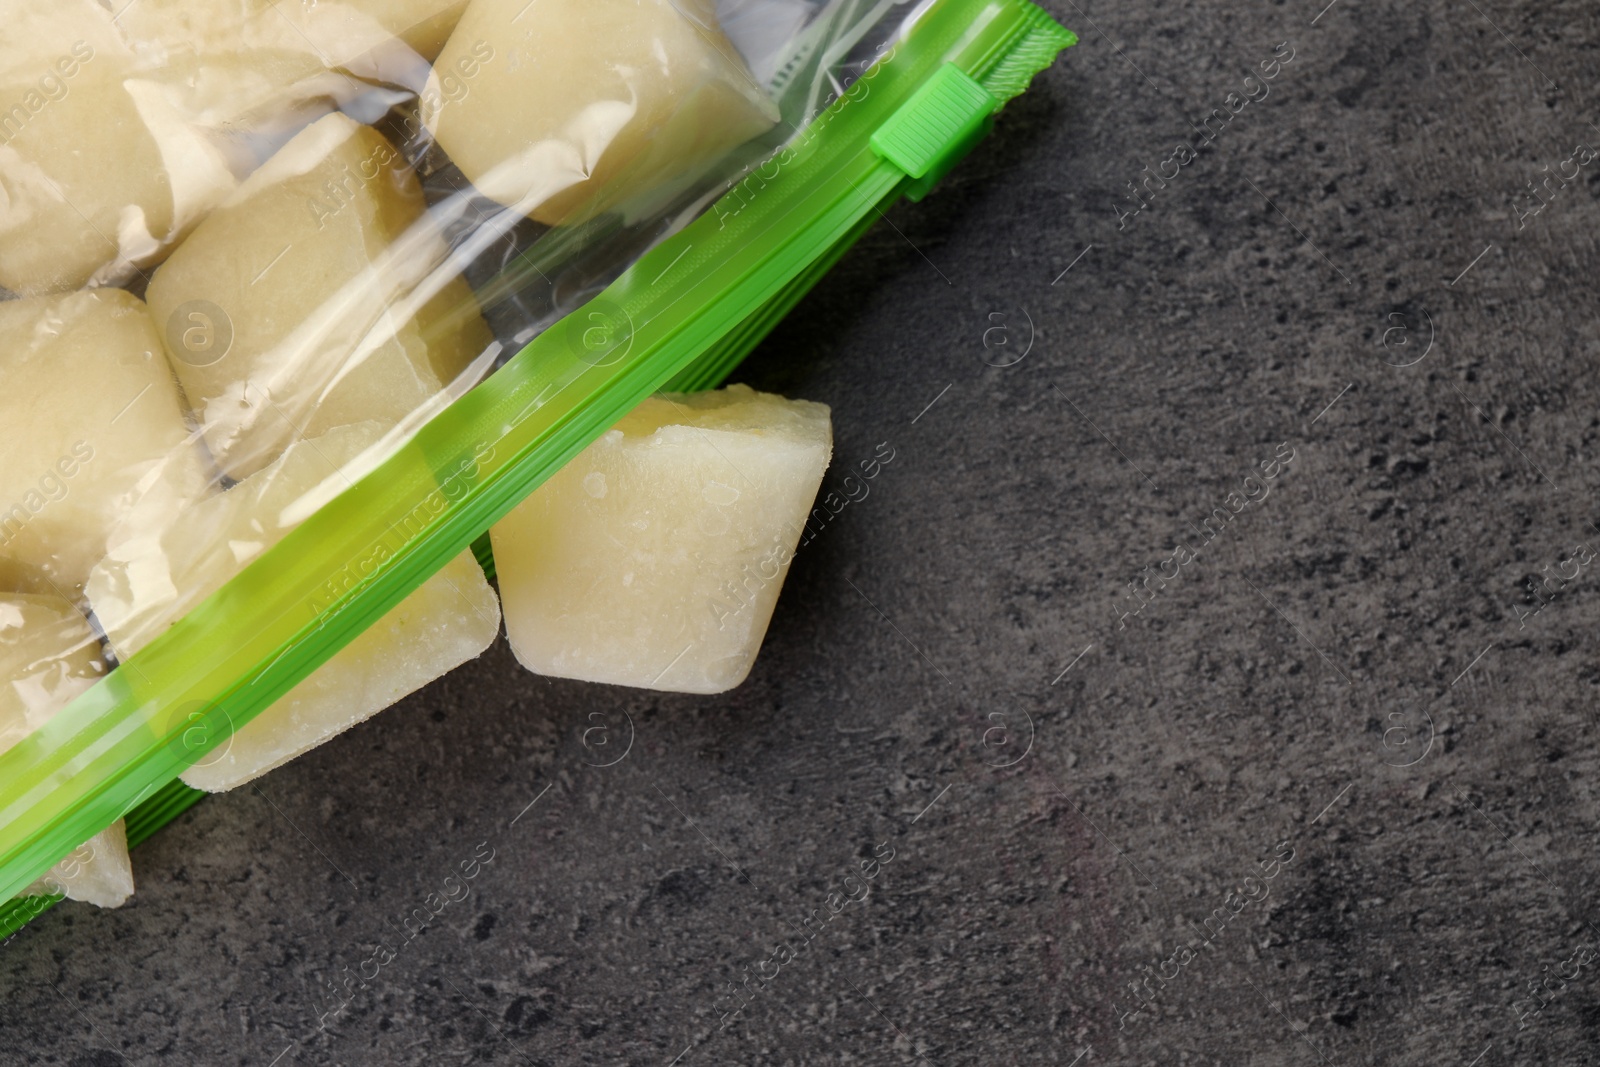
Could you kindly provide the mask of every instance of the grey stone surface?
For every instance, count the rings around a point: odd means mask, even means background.
[[[205,802],[138,851],[139,896],[121,912],[58,907],[0,952],[0,1062],[74,1064],[1074,1064],[1583,1064],[1600,1062],[1600,937],[1595,924],[1597,577],[1595,299],[1598,164],[1564,163],[1592,143],[1600,16],[1580,2],[1261,3],[1051,4],[1085,39],[1004,116],[991,142],[925,203],[896,208],[739,373],[744,381],[834,406],[838,477],[887,441],[896,457],[797,559],[754,677],[725,698],[662,696],[533,678],[501,646],[370,723],[247,790]],[[1188,165],[1161,165],[1232,92],[1284,41],[1294,56]],[[494,856],[414,942],[397,934],[404,916],[486,849]],[[402,942],[406,946],[340,1009],[316,989]],[[1119,226],[1117,205],[1146,166],[1179,173]],[[883,842],[865,897],[821,922]],[[1527,183],[1579,167],[1533,216]],[[1127,583],[1161,573],[1139,615]]]

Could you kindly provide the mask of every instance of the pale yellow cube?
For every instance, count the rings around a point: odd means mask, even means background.
[[[465,6],[465,0],[354,0],[308,4],[263,0],[113,0],[120,12],[116,21],[164,100],[189,123],[208,132],[228,154],[236,174],[248,174],[260,160],[261,146],[278,143],[333,107],[345,109],[364,96],[368,105],[376,99],[376,84],[421,91],[431,64]]]
[[[395,28],[409,45],[425,58],[431,61],[437,58],[452,34],[467,6],[468,0],[401,0],[397,3],[386,4],[381,0],[363,0],[364,6],[378,10],[389,25]]]
[[[226,155],[234,172],[244,176],[260,163],[264,144],[276,143],[326,112],[329,102],[344,103],[370,88],[342,73],[332,71],[311,42],[274,10],[249,13],[223,9],[237,5],[200,4],[187,0],[117,0],[126,9],[117,22],[138,61],[144,94],[161,101],[178,120],[208,135]]]
[[[209,133],[228,152],[237,174],[248,174],[260,162],[265,146],[276,145],[333,108],[345,108],[364,96],[372,104],[381,92],[374,83],[421,89],[428,63],[390,28],[403,27],[423,45],[443,46],[451,7],[460,8],[460,0],[355,0],[349,3],[302,3],[295,0],[112,0],[119,11],[116,22],[141,62],[144,79],[155,85],[176,114]]]
[[[87,593],[114,649],[121,658],[133,655],[372,466],[385,427],[373,422],[338,429],[290,447],[281,459],[232,488],[187,510],[157,543],[144,543],[108,560],[92,576]],[[484,651],[495,640],[500,624],[499,604],[470,551],[458,557],[306,679],[182,775],[185,782],[204,791],[223,791],[246,783],[371,716]]]
[[[144,303],[123,290],[107,289],[0,302],[0,424],[6,432],[5,459],[0,465],[0,555],[38,573],[32,587],[54,588],[61,596],[74,597],[94,565],[107,553],[114,529],[136,537],[166,523],[186,503],[202,496],[210,474],[184,421],[179,391]]]
[[[59,597],[0,594],[0,752],[7,750],[36,730],[106,673],[98,641],[84,617],[70,604]],[[72,852],[21,895],[49,895],[58,893],[103,907],[119,907],[133,892],[133,879],[123,825],[120,820]]]
[[[438,59],[422,102],[423,120],[443,150],[482,194],[544,222],[576,221],[701,165],[707,165],[776,124],[777,111],[717,22],[713,4],[697,0],[472,0]]]
[[[832,451],[831,422],[827,406],[757,393],[744,385],[716,392],[652,397],[584,451],[491,530],[510,644],[522,665],[539,674],[670,691],[717,694],[741,683],[752,667]]]
[[[135,888],[124,822],[118,819],[108,828],[92,837],[55,865],[43,876],[23,891],[20,896],[42,896],[58,894],[103,908],[118,908],[131,897]]]
[[[143,69],[120,35],[108,11],[94,0],[52,0],[48,3],[5,3],[4,32],[0,34],[0,287],[26,295],[76,288],[88,282],[120,282],[136,276],[138,266],[156,262],[178,236],[230,192],[235,183],[220,146],[175,115],[162,95],[142,79]]]
[[[147,293],[173,365],[214,457],[231,478],[246,478],[278,458],[291,443],[363,420],[397,421],[427,405],[492,341],[469,289],[454,277],[417,312],[406,303],[436,272],[448,252],[442,239],[425,224],[422,189],[399,153],[379,132],[334,113],[303,130],[241,186],[234,198],[211,215],[156,273]],[[446,321],[444,308],[465,310]]]
[[[321,0],[312,4],[276,0],[112,0],[122,12],[116,20],[133,40],[159,42],[170,49],[187,51],[210,58],[225,56],[246,59],[253,54],[301,54],[316,58],[325,68],[348,67],[365,76],[374,72],[368,65],[401,44],[430,61],[438,54],[466,6],[467,0]]]
[[[57,596],[0,593],[0,752],[16,745],[106,674],[99,643],[86,619],[67,601]]]

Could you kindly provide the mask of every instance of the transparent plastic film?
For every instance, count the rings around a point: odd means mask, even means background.
[[[76,697],[85,692],[109,672],[100,643],[86,618],[67,600],[51,593],[0,593],[0,676],[7,680],[0,690],[0,753],[11,748],[46,723]],[[120,820],[93,836],[61,860],[24,892],[65,895],[102,906],[118,906],[134,891],[125,834]]]
[[[248,783],[484,651],[501,630],[501,605],[468,546],[608,428],[656,390],[714,385],[890,202],[966,152],[973,132],[1073,38],[1022,0],[480,0],[290,4],[248,0],[67,0],[44,15],[17,0],[0,2],[30,33],[0,50],[0,108],[17,95],[27,119],[12,135],[0,116],[0,328],[0,412],[19,442],[0,471],[0,679],[35,700],[13,715],[0,705],[0,902],[23,892],[76,892],[60,865],[82,844],[114,857],[122,817],[136,840],[183,805],[174,781],[212,792]],[[937,141],[927,167],[872,140],[926,88],[956,87],[912,127]],[[74,867],[82,899],[115,900],[116,881]],[[94,128],[106,149],[95,167],[60,155]],[[34,110],[28,88],[49,74],[69,87]],[[69,76],[55,53],[82,40],[94,52]],[[951,99],[968,121],[939,142]]]

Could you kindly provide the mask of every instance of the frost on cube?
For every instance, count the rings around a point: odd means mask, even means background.
[[[334,429],[318,438],[291,446],[279,460],[230,489],[189,509],[158,541],[131,545],[96,569],[87,592],[113,648],[122,659],[136,653],[340,491],[371,469],[381,456],[385,425],[365,423]],[[202,754],[182,778],[192,787],[215,792],[240,786],[366,719],[484,651],[495,640],[500,624],[499,604],[471,552],[460,555],[316,671],[212,751]]]
[[[107,289],[0,302],[0,424],[7,429],[7,454],[0,466],[0,556],[37,571],[63,596],[74,596],[114,539],[145,536],[168,521],[181,506],[203,494],[208,476],[202,453],[185,426],[178,389],[144,304],[126,291]]]
[[[0,752],[8,750],[41,726],[106,673],[98,641],[84,617],[72,605],[57,596],[0,594]],[[60,894],[103,907],[118,907],[132,894],[134,886],[123,825],[120,820],[72,852],[20,895],[28,896]]]
[[[831,454],[831,422],[827,406],[731,387],[716,393],[652,397],[572,461],[492,529],[493,546],[511,646],[524,666],[539,674],[671,691],[714,693],[731,689],[745,678],[759,650],[792,557]]]
[[[440,56],[422,99],[423,119],[447,155],[482,194],[545,223],[572,222],[711,163],[774,126],[779,113],[721,29],[708,0],[473,0]]]
[[[147,294],[176,372],[213,455],[231,478],[246,478],[281,456],[291,442],[363,420],[395,421],[430,410],[445,383],[452,381],[493,341],[469,289],[454,274],[443,238],[425,219],[422,189],[396,148],[376,131],[335,113],[304,129],[246,181],[231,200],[213,213],[155,274]]]

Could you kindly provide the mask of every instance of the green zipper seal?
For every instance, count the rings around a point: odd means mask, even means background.
[[[82,842],[130,812],[130,837],[147,834],[198,799],[174,779],[400,602],[635,405],[664,386],[707,387],[722,379],[896,198],[921,192],[974,144],[994,112],[1077,38],[1025,0],[936,0],[833,106],[693,223],[649,252],[598,297],[536,338],[504,367],[440,414],[386,462],[332,501],[135,656],[0,758],[0,900],[9,900]],[[30,898],[0,908],[0,934],[29,919],[52,898]],[[920,181],[894,160],[926,162]],[[935,129],[953,138],[937,144]]]
[[[209,794],[189,788],[180,780],[173,780],[127,815],[125,824],[126,844],[133,849]],[[23,897],[0,904],[0,938],[9,937],[43,911],[64,899],[59,894],[46,897]]]

